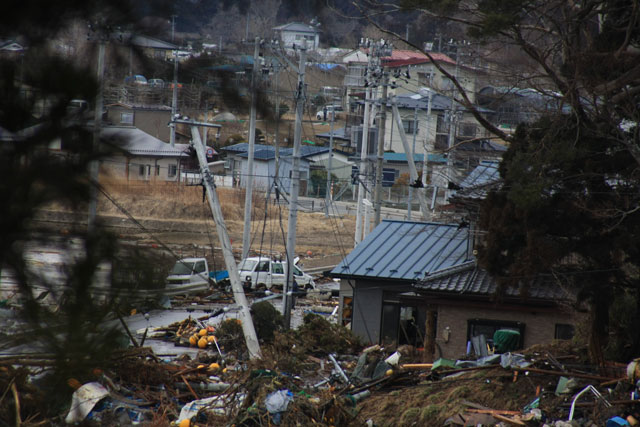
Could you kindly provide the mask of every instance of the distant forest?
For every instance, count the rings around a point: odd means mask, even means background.
[[[294,21],[308,23],[315,18],[320,25],[321,35],[321,46],[326,47],[355,47],[360,37],[374,37],[380,34],[370,22],[363,18],[357,7],[351,1],[321,0],[190,0],[159,1],[148,0],[135,3],[135,15],[147,21],[147,28],[163,39],[171,32],[171,17],[175,14],[175,30],[177,34],[193,36],[198,35],[217,41],[221,36],[225,43],[240,41],[248,33],[251,38],[256,36],[267,37],[272,34],[272,27]],[[408,33],[410,42],[420,46],[425,42],[433,41],[437,51],[437,40],[460,37],[461,32],[455,26],[417,12],[400,12],[391,14],[383,14],[376,17],[379,25],[404,37]]]

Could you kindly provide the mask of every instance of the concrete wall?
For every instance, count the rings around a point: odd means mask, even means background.
[[[555,324],[575,324],[578,319],[575,313],[564,312],[559,309],[552,310],[547,308],[543,309],[530,308],[523,306],[507,308],[501,306],[497,306],[487,302],[484,308],[481,304],[469,305],[447,305],[443,303],[438,304],[437,315],[437,328],[436,341],[442,352],[442,358],[456,359],[465,354],[467,345],[467,334],[468,320],[475,319],[513,321],[525,323],[524,336],[524,348],[530,347],[535,344],[548,343],[554,339],[555,329]],[[445,342],[445,330],[448,326],[449,330],[449,340]],[[435,358],[440,356],[436,348]]]

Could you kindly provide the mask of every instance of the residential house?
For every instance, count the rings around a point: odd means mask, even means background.
[[[276,175],[276,157],[275,148],[269,145],[255,144],[254,158],[253,183],[254,188],[267,190],[273,186]],[[219,150],[227,154],[226,167],[233,179],[233,186],[245,187],[248,174],[248,143],[240,143],[224,147]],[[291,179],[293,167],[293,148],[279,148],[278,177],[275,181],[281,191],[288,193],[291,185]],[[306,195],[308,190],[308,182],[310,174],[310,161],[308,157],[318,153],[309,149],[317,147],[301,146],[300,180],[299,195]]]
[[[109,156],[101,161],[101,173],[105,173],[113,177],[134,181],[179,181],[182,170],[195,169],[194,161],[190,153],[190,146],[186,144],[175,144],[174,147],[137,128],[129,126],[107,126],[102,129],[101,136],[101,142],[111,148]]]
[[[283,46],[288,49],[292,49],[295,46],[301,47],[306,44],[307,49],[314,50],[319,47],[319,35],[321,31],[317,25],[313,25],[296,22],[292,22],[279,26],[273,28],[274,32],[278,35]]]
[[[480,106],[493,110],[492,122],[502,128],[507,130],[514,129],[519,123],[531,123],[537,120],[544,115],[560,111],[569,112],[569,107],[563,105],[561,98],[552,93],[546,92],[531,88],[520,88],[500,86],[486,86],[479,90],[477,97],[477,101]]]
[[[173,52],[179,49],[179,46],[156,38],[145,35],[133,34],[135,35],[123,35],[124,38],[128,38],[132,46],[140,50],[145,56],[156,59],[167,60],[173,58]]]
[[[431,343],[436,348],[432,357],[457,358],[465,354],[471,339],[482,334],[489,343],[496,329],[514,329],[520,332],[521,346],[528,346],[570,336],[577,315],[563,304],[572,301],[572,296],[550,283],[536,279],[518,288],[507,288],[501,298],[496,298],[497,285],[494,279],[476,265],[473,250],[473,230],[464,224],[442,224],[384,220],[350,253],[330,273],[332,277],[340,278],[340,315],[343,322],[368,344],[397,345],[408,344],[420,348]]]
[[[168,125],[171,120],[171,107],[164,105],[130,104],[119,103],[115,103],[106,105],[106,121],[112,125],[121,126],[133,126],[165,142],[170,142],[170,129]]]
[[[481,70],[467,66],[461,65],[443,53],[430,53],[431,58],[422,52],[408,50],[394,49],[391,56],[381,58],[381,65],[390,73],[390,80],[389,95],[415,94],[423,87],[430,87],[441,93],[453,94],[454,87],[452,81],[447,77],[434,65],[434,60],[451,75],[456,77],[468,94],[470,100],[474,102],[478,76],[484,74]],[[363,99],[365,88],[370,87],[372,79],[364,74],[369,61],[366,49],[357,49],[344,56],[342,60],[347,66],[348,70],[344,80],[347,92],[348,103],[352,103],[357,99]]]
[[[477,121],[471,112],[461,105],[448,97],[424,88],[418,95],[397,95],[394,99],[398,109],[407,141],[411,149],[418,153],[440,154],[448,158],[447,164],[435,165],[428,170],[428,182],[441,188],[447,188],[450,182],[457,184],[483,160],[498,160],[506,149],[503,145],[488,140],[489,134]],[[388,107],[385,125],[385,150],[404,154],[405,150],[393,115]],[[490,110],[480,108],[481,112],[487,114]],[[453,125],[453,134],[449,134]],[[390,102],[387,106],[392,107]]]

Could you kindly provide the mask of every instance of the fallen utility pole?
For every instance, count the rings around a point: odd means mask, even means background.
[[[260,347],[251,316],[249,305],[244,292],[233,253],[230,239],[223,216],[220,204],[213,179],[207,163],[205,152],[197,126],[221,127],[219,125],[183,120],[177,120],[173,121],[191,125],[192,140],[191,144],[196,153],[201,170],[202,180],[208,197],[209,205],[213,215],[226,266],[228,271],[234,298],[240,308],[239,315],[249,354],[252,359],[261,357]]]
[[[406,155],[410,173],[410,179],[411,183],[417,182],[418,178],[417,169],[414,162],[414,154],[410,147],[406,137],[400,115],[397,106],[395,98],[394,99],[392,105],[393,114],[403,146]],[[417,193],[422,213],[423,219],[427,219],[428,211],[429,213],[427,202],[423,191],[416,192]]]

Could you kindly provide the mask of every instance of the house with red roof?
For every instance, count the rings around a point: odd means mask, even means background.
[[[479,70],[465,65],[457,64],[455,60],[444,54],[435,52],[425,53],[418,51],[394,49],[389,57],[381,57],[381,63],[390,72],[390,83],[389,94],[417,94],[420,88],[429,87],[444,95],[451,95],[455,88],[450,78],[436,67],[436,63],[451,75],[456,77],[468,93],[470,100],[474,102],[478,76],[484,74]],[[347,89],[347,97],[350,103],[356,99],[363,99],[365,90],[371,80],[365,73],[369,59],[368,54],[368,49],[361,48],[346,54],[342,59],[348,70],[343,83]]]

